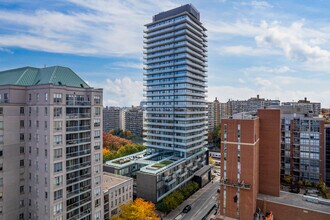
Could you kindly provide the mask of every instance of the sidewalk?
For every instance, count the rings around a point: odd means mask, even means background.
[[[164,220],[172,220],[176,218],[182,211],[186,205],[190,205],[194,203],[197,199],[198,198],[214,184],[219,184],[219,179],[217,178],[218,179],[214,179],[214,183],[212,185],[212,181],[206,185],[202,188],[200,189],[192,195],[186,200],[182,203],[174,210],[169,213],[169,214],[162,218]],[[219,186],[220,188],[220,185]]]

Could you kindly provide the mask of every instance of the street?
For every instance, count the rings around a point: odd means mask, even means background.
[[[220,183],[219,181],[220,179],[217,175],[214,180],[208,184],[198,191],[176,209],[163,218],[165,220],[201,220],[211,209],[214,205],[218,203],[217,198],[218,200],[218,195],[217,190],[219,189]],[[188,204],[191,205],[191,210],[187,213],[182,213],[183,208]]]

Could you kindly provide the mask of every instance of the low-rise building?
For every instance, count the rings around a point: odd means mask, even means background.
[[[133,179],[125,176],[122,176],[110,173],[104,172],[103,175],[103,181],[104,203],[104,219],[108,219],[115,215],[119,214],[119,206],[130,202],[133,201]]]

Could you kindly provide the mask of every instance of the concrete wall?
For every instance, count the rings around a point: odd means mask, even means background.
[[[143,199],[157,203],[157,191],[156,186],[157,188],[157,181],[156,183],[157,176],[155,175],[145,173],[141,172],[137,172],[137,197],[143,198]]]

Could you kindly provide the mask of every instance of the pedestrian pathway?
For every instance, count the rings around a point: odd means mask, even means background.
[[[186,205],[190,205],[194,203],[200,196],[208,190],[210,189],[213,184],[219,184],[219,179],[214,179],[214,183],[212,183],[212,181],[202,188],[200,189],[192,195],[186,200],[178,206],[175,210],[171,211],[168,215],[162,218],[164,220],[174,220],[182,211]]]

